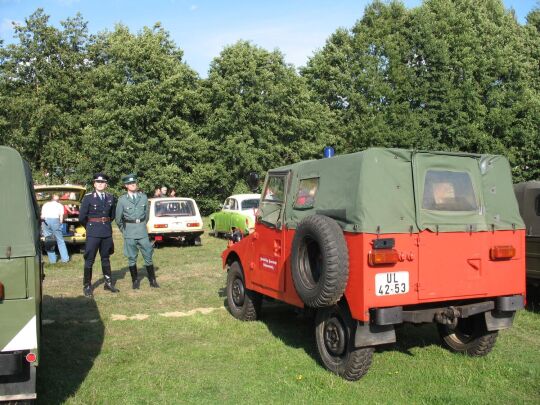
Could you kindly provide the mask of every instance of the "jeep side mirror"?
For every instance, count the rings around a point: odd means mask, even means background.
[[[248,176],[248,180],[247,181],[248,185],[252,191],[257,191],[260,181],[259,175],[255,172],[250,172]]]

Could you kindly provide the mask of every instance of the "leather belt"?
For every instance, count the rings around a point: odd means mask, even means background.
[[[88,222],[97,222],[106,223],[111,221],[111,218],[107,217],[89,217],[88,220]]]
[[[140,223],[143,221],[140,219],[132,220],[124,219],[124,222],[127,223]]]

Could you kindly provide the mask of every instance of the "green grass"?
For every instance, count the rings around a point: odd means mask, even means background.
[[[370,372],[358,382],[350,383],[328,372],[318,363],[311,321],[299,315],[291,307],[274,303],[264,303],[262,320],[251,323],[238,322],[223,308],[225,275],[221,268],[220,254],[227,242],[204,235],[202,247],[166,246],[154,252],[160,290],[149,289],[147,279],[142,280],[140,291],[131,291],[129,274],[122,252],[122,239],[115,237],[116,252],[112,258],[112,265],[120,294],[110,294],[102,289],[100,264],[94,266],[95,300],[82,298],[82,255],[76,254],[69,264],[45,265],[43,318],[54,322],[43,326],[42,356],[38,381],[38,402],[83,404],[208,403],[390,403],[417,404],[448,403],[485,404],[540,403],[540,314],[538,308],[519,312],[512,329],[501,332],[495,350],[486,358],[471,358],[451,353],[441,347],[434,326],[406,326],[398,330],[398,343],[378,348]],[[197,308],[219,308],[209,313],[178,317],[165,317],[159,314],[170,312],[187,312]],[[113,316],[123,315],[129,317],[138,314],[149,315],[145,320],[113,320]]]

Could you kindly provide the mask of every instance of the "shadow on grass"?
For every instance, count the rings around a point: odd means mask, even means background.
[[[125,267],[119,270],[112,271],[112,275],[113,283],[115,283],[119,280],[123,280],[129,272],[129,267]],[[96,268],[94,268],[93,273],[93,279],[95,280],[92,284],[92,288],[95,289],[103,285],[104,283],[104,278],[99,267],[97,269],[98,273],[96,278]],[[148,274],[144,265],[143,267],[138,267],[138,279],[141,281],[148,278]],[[159,271],[159,267],[153,266],[157,276]]]
[[[532,284],[533,283],[527,283],[527,294],[526,298],[527,302],[526,310],[535,313],[540,313],[540,287]]]
[[[276,301],[268,303],[264,300],[261,320],[272,334],[281,340],[287,345],[296,348],[300,348],[320,363],[317,349],[315,341],[315,315],[314,311],[308,312],[296,308]],[[397,351],[411,356],[415,355],[411,352],[411,348],[419,348],[436,345],[441,347],[441,341],[435,325],[431,324],[417,326],[411,325],[405,325],[396,328],[396,343],[378,346],[376,346],[376,351],[380,353],[388,351]]]
[[[42,329],[41,348],[41,357],[37,382],[38,403],[49,404],[59,404],[64,402],[76,392],[93,366],[94,361],[101,351],[104,338],[104,325],[102,321],[95,301],[84,297],[66,298],[43,296],[43,320],[54,320],[54,323],[44,324]]]

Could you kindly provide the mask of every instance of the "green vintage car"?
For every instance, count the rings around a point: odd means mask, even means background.
[[[39,209],[34,195],[31,172],[28,166],[16,150],[0,145],[0,208],[0,289],[0,401],[11,401],[18,403],[36,398],[36,374],[40,354],[39,349],[41,317],[42,266],[39,236]]]
[[[260,194],[236,194],[227,198],[224,203],[221,210],[210,215],[210,221],[209,226],[213,235],[217,237],[225,235],[231,234],[233,228],[241,230],[243,234],[247,235],[255,227],[255,214],[259,206]]]

